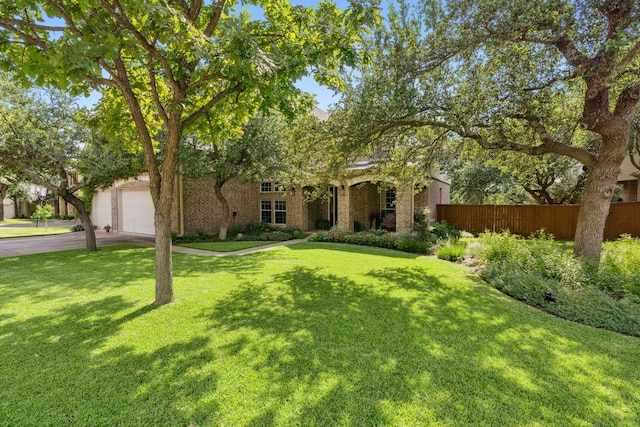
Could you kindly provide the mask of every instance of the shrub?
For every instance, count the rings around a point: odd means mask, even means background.
[[[317,219],[315,223],[315,228],[318,230],[329,230],[330,228],[330,221],[325,219]]]
[[[258,240],[263,241],[282,241],[291,240],[293,236],[287,232],[281,231],[270,231],[262,233],[258,236]]]
[[[527,239],[523,239],[505,232],[500,234],[483,233],[480,240],[483,247],[480,254],[484,267],[481,271],[481,276],[496,288],[513,297],[535,306],[542,307],[557,316],[589,325],[627,334],[640,336],[640,280],[635,272],[640,261],[640,241],[626,237],[606,244],[599,270],[591,263],[574,257],[555,242],[553,236],[538,232]]]
[[[412,237],[408,236],[410,237],[402,238],[400,241],[397,248],[401,251],[411,253],[420,253],[424,254],[428,253],[431,247],[430,243],[421,239]]]
[[[71,229],[72,232],[77,232],[84,231],[84,228],[82,224],[76,224],[72,226]]]
[[[624,235],[614,242],[608,242],[605,247],[610,250],[604,251],[600,265],[600,274],[598,275],[597,286],[601,289],[607,290],[615,296],[619,298],[634,296],[640,297],[640,276],[637,272],[640,265],[640,239],[633,239],[628,235]]]
[[[460,232],[453,226],[443,221],[439,222],[435,222],[430,226],[431,233],[435,235],[439,239],[443,240],[450,239],[458,239],[460,236]]]
[[[463,259],[466,253],[466,248],[459,244],[448,244],[438,249],[437,254],[437,258],[448,261],[456,262],[457,261]]]
[[[363,227],[362,226],[358,221],[354,221],[354,231],[357,232],[363,231]]]
[[[245,224],[243,230],[239,232],[242,232],[246,234],[255,234],[257,235],[261,233],[271,231],[272,227],[267,223],[263,221],[263,222]]]
[[[374,230],[359,232],[354,232],[336,229],[328,231],[315,233],[308,237],[310,242],[327,242],[344,243],[369,246],[392,249],[397,249],[405,252],[416,253],[428,253],[431,243],[420,240],[417,235],[402,233],[393,233],[382,230]]]
[[[295,230],[297,231],[294,231],[293,236],[294,239],[303,239],[307,238],[307,234],[299,230]]]

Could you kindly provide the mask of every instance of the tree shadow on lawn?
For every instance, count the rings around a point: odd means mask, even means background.
[[[381,256],[387,258],[396,258],[415,259],[424,255],[415,254],[391,249],[365,245],[360,245],[343,243],[325,242],[303,242],[286,246],[287,249],[296,251],[297,250],[316,250],[321,249],[349,253],[372,256]]]
[[[141,282],[149,282],[149,301],[153,301],[154,261],[154,249],[130,245],[104,247],[96,252],[91,253],[84,250],[73,250],[7,258],[0,258],[0,296],[0,308],[26,293],[33,302],[41,302],[50,300],[70,291],[82,291],[88,289],[95,292],[110,291],[133,286]],[[243,256],[225,257],[204,257],[182,254],[173,254],[174,277],[193,277],[214,272],[225,272],[235,274],[240,278],[250,274],[264,262],[269,259],[269,254],[265,252]],[[30,279],[25,281],[25,272],[31,272]]]
[[[154,351],[141,351],[132,345],[110,346],[110,338],[119,333],[126,323],[143,319],[155,310],[152,305],[138,306],[117,296],[81,303],[73,303],[46,314],[26,319],[16,317],[0,324],[0,346],[3,350],[0,373],[0,424],[7,425],[185,425],[211,422],[220,408],[216,402],[202,399],[204,394],[216,389],[217,375],[209,371],[201,372],[200,368],[215,357],[208,348],[209,337],[193,337],[186,341],[157,347]]]
[[[579,425],[635,423],[640,402],[636,387],[628,375],[638,376],[638,370],[630,372],[607,356],[611,343],[579,342],[585,336],[582,327],[551,318],[532,310],[524,317],[522,307],[476,280],[470,286],[448,285],[453,278],[426,268],[382,269],[371,273],[369,284],[358,283],[339,276],[300,266],[277,276],[269,286],[246,283],[218,303],[206,316],[215,327],[242,335],[224,348],[228,356],[241,359],[270,385],[259,392],[260,412],[247,425],[392,425],[441,423],[455,425],[520,425],[530,423],[555,424],[560,420]],[[615,344],[620,352],[638,352],[638,342],[624,340]],[[620,403],[626,401],[631,412],[625,414]],[[591,382],[594,375],[602,382]],[[631,344],[631,351],[623,343]]]

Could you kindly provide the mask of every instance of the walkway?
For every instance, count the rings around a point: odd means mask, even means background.
[[[24,237],[0,239],[0,257],[7,257],[61,251],[65,250],[86,248],[86,244],[84,232],[74,232],[57,235]],[[103,231],[96,230],[96,239],[98,247],[129,244],[145,247],[154,247],[154,236],[125,233],[107,233]],[[177,246],[173,246],[173,252],[183,253],[202,256],[225,256],[242,255],[271,249],[276,247],[298,243],[305,241],[304,239],[297,239],[246,249],[230,252],[217,252],[194,249]]]

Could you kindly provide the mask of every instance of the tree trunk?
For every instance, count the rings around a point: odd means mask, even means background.
[[[163,305],[174,301],[172,258],[171,213],[173,202],[173,197],[176,179],[178,153],[179,143],[182,136],[182,129],[179,112],[173,111],[171,115],[167,127],[168,132],[161,174],[154,177],[150,176],[150,189],[154,203],[155,211],[154,221],[155,225],[155,274],[156,278],[155,305]]]
[[[158,208],[156,208],[155,221],[155,275],[156,281],[154,305],[163,305],[172,302],[174,299],[173,289],[172,256],[172,249],[171,226],[170,213],[171,203],[168,204],[168,209],[163,209],[162,202]],[[161,198],[166,198],[164,193]]]
[[[214,192],[217,199],[221,205],[221,216],[220,221],[219,240],[226,240],[227,236],[228,229],[229,223],[229,206],[228,202],[224,196],[222,192],[222,187],[225,182],[223,181],[216,180],[214,187]]]
[[[578,215],[574,248],[574,255],[588,259],[598,264],[600,260],[603,239],[606,220],[609,214],[611,198],[615,188],[620,167],[627,153],[627,146],[628,134],[623,131],[613,132],[611,136],[603,136],[602,146],[597,159],[589,168]]]
[[[86,250],[93,252],[97,250],[97,246],[95,232],[90,216],[83,201],[74,195],[69,193],[67,194],[59,194],[64,200],[74,206],[84,228],[86,243]]]
[[[0,184],[0,221],[4,221],[4,200],[6,196],[8,188],[8,185],[4,184]]]

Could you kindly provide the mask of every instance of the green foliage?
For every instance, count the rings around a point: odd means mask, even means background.
[[[446,244],[438,249],[436,254],[438,259],[454,262],[459,261],[463,259],[466,253],[466,249],[463,245],[457,244]]]
[[[410,236],[402,238],[398,244],[397,249],[404,252],[413,253],[426,254],[430,252],[431,246],[431,242],[424,240],[418,236]]]
[[[302,239],[308,236],[293,226],[282,228],[270,225],[264,222],[258,223],[249,223],[242,225],[237,225],[230,229],[228,235],[230,241],[284,241],[294,239]],[[218,236],[209,234],[202,232],[192,235],[172,236],[172,240],[173,244],[180,245],[187,243],[208,242],[218,242]]]
[[[273,111],[271,116],[256,116],[249,119],[247,123],[243,125],[239,136],[235,136],[223,141],[217,141],[213,131],[202,136],[192,135],[182,139],[179,158],[182,166],[182,172],[186,177],[195,178],[209,175],[222,184],[234,178],[239,178],[243,180],[262,180],[274,176],[287,166],[284,156],[284,145],[287,141],[285,134],[286,123],[284,116]]]
[[[420,239],[417,235],[402,233],[392,233],[382,230],[376,230],[356,232],[340,230],[332,230],[325,232],[319,232],[311,235],[308,240],[312,242],[327,242],[344,243],[377,247],[391,249],[395,249],[412,253],[427,253],[431,247],[431,243]]]
[[[52,206],[48,204],[43,204],[45,205],[37,205],[35,211],[31,216],[32,219],[41,220],[45,220],[49,218],[53,215],[54,211]]]
[[[272,227],[268,223],[264,222],[259,222],[255,223],[249,223],[242,225],[238,225],[229,230],[229,235],[232,237],[237,234],[240,233],[253,235],[262,233],[263,232],[271,231]]]
[[[567,319],[631,335],[640,336],[640,289],[637,277],[637,263],[640,259],[640,244],[638,239],[623,238],[619,241],[607,243],[600,270],[596,269],[593,264],[573,257],[549,235],[539,232],[527,239],[507,233],[496,234],[488,233],[481,235],[482,248],[479,255],[485,266],[481,272],[482,277],[494,286],[507,294]]]
[[[460,236],[460,231],[455,228],[454,226],[449,224],[445,221],[435,222],[431,224],[430,231],[436,238],[441,240],[454,239],[458,239]]]
[[[317,219],[315,223],[315,228],[318,230],[328,230],[331,228],[330,223],[330,221],[326,219]]]
[[[616,242],[609,242],[605,243],[605,251],[600,264],[597,279],[597,286],[619,299],[624,298],[631,298],[636,299],[640,304],[640,276],[637,271],[640,265],[640,239],[634,238],[626,235],[621,237]]]
[[[358,59],[354,49],[365,27],[379,22],[379,11],[367,2],[353,2],[347,10],[339,10],[333,2],[324,1],[315,7],[292,5],[286,1],[270,0],[257,2],[255,17],[237,1],[203,2],[141,2],[137,0],[121,0],[116,3],[82,0],[78,2],[18,0],[0,3],[0,67],[14,69],[22,81],[68,89],[76,93],[102,88],[98,120],[107,138],[120,142],[124,150],[143,151],[156,211],[156,233],[158,237],[169,236],[171,227],[171,199],[179,162],[180,146],[186,136],[191,135],[215,149],[216,145],[240,136],[245,122],[259,112],[265,114],[276,109],[289,118],[308,110],[313,100],[293,84],[302,77],[312,74],[318,82],[336,88],[343,86],[342,66],[354,66]],[[173,301],[172,275],[169,239],[159,238],[156,244],[159,260],[156,271],[156,305]]]
[[[71,229],[72,232],[77,232],[84,231],[84,226],[81,224],[76,224],[72,226]]]

